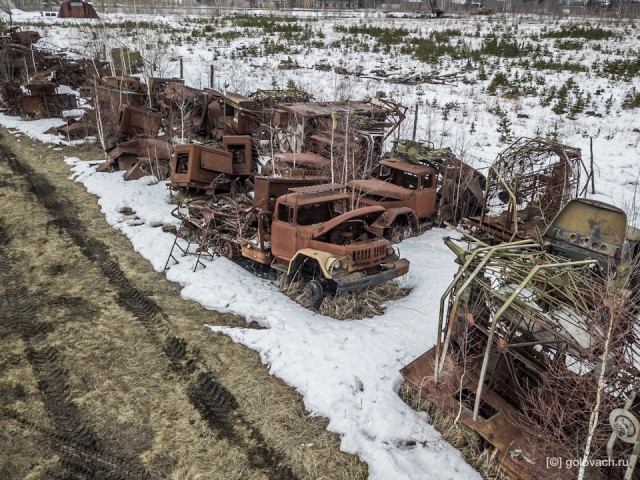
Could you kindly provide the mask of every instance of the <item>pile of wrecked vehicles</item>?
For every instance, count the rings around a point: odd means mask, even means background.
[[[455,158],[448,149],[437,150],[411,141],[398,141],[390,158],[381,158],[366,180],[350,180],[346,184],[331,182],[330,160],[316,153],[279,153],[262,171],[271,173],[278,168],[280,175],[254,174],[240,186],[236,183],[225,185],[231,191],[217,194],[211,199],[185,202],[174,210],[174,215],[182,221],[174,230],[176,238],[166,265],[179,261],[175,253],[197,255],[195,269],[200,265],[202,256],[222,255],[230,259],[244,258],[268,266],[284,274],[289,281],[302,280],[306,305],[313,305],[328,294],[358,290],[382,283],[407,273],[410,263],[401,257],[391,241],[420,231],[437,223],[460,220],[462,212],[476,213],[481,202],[484,177]],[[170,185],[175,188],[186,183],[184,176],[199,169],[180,165],[207,165],[209,171],[227,171],[223,163],[232,168],[231,159],[219,155],[217,168],[211,161],[201,159],[214,154],[209,146],[177,146]],[[457,197],[465,198],[469,208],[458,211]],[[290,175],[294,165],[300,167],[301,173]],[[193,187],[199,183],[193,177],[187,184]],[[248,184],[252,191],[245,192]]]
[[[204,196],[210,200],[197,200],[175,210],[182,224],[176,229],[177,239],[166,265],[177,259],[175,248],[197,255],[196,269],[203,255],[223,255],[229,258],[245,258],[302,280],[312,302],[334,292],[359,290],[404,275],[410,267],[389,241],[446,221],[455,221],[477,212],[482,200],[483,176],[455,158],[448,149],[438,150],[408,141],[397,141],[392,154],[385,158],[383,146],[405,118],[406,107],[385,99],[384,94],[358,101],[318,102],[302,90],[260,90],[248,96],[187,86],[182,79],[150,78],[145,83],[136,75],[141,67],[134,52],[112,51],[103,61],[68,61],[62,53],[54,55],[36,47],[38,32],[20,32],[7,38],[4,51],[17,66],[2,79],[5,106],[12,114],[50,118],[71,111],[67,125],[50,130],[66,141],[97,135],[108,158],[98,171],[125,171],[125,181],[150,175],[169,180],[169,187],[190,197]],[[76,74],[68,84],[77,88],[83,100],[81,107],[56,93],[72,73]],[[43,95],[32,101],[23,96],[16,104],[10,91],[23,89]],[[36,61],[26,62],[18,41],[26,42]],[[471,210],[459,210],[459,205],[471,205]]]
[[[54,131],[67,141],[98,134],[109,158],[100,168],[104,171],[125,170],[125,180],[150,175],[169,180],[169,187],[189,198],[173,210],[180,224],[166,229],[177,235],[166,264],[167,269],[183,255],[196,255],[195,269],[205,264],[202,257],[222,256],[282,273],[289,280],[301,279],[309,306],[336,292],[356,291],[406,274],[410,266],[392,243],[431,227],[448,224],[460,230],[463,243],[445,240],[457,256],[460,269],[442,298],[436,345],[402,370],[407,388],[477,434],[502,470],[515,479],[570,479],[582,474],[584,479],[636,479],[635,460],[640,452],[640,400],[638,396],[638,278],[634,263],[640,256],[640,232],[628,226],[624,212],[612,206],[585,199],[588,176],[578,149],[539,138],[521,138],[500,154],[485,176],[456,158],[451,151],[411,140],[395,140],[390,153],[382,150],[405,118],[406,108],[379,96],[358,101],[316,102],[307,93],[296,90],[258,91],[248,96],[189,87],[180,79],[150,78],[148,83],[133,75],[140,66],[132,52],[112,52],[111,61],[72,60],[35,48],[38,33],[10,30],[0,40],[9,67],[0,78],[4,106],[8,113],[41,117],[59,116],[61,111],[74,110],[67,125]],[[563,463],[549,464],[547,458],[579,459],[588,457],[599,461],[572,468]],[[86,104],[76,109],[75,97],[59,91],[61,84],[78,88]]]
[[[203,255],[249,260],[282,273],[288,280],[301,279],[309,306],[336,292],[359,290],[404,275],[410,266],[391,243],[435,225],[449,224],[462,231],[466,249],[447,239],[461,267],[442,299],[436,345],[402,370],[408,388],[476,433],[504,473],[515,479],[575,479],[577,470],[548,463],[547,458],[599,460],[585,465],[584,479],[636,478],[634,455],[640,451],[640,403],[636,399],[640,345],[637,326],[638,277],[633,262],[640,257],[640,231],[628,226],[624,212],[612,206],[584,198],[590,173],[583,164],[580,150],[540,138],[521,138],[500,154],[485,176],[456,158],[450,151],[407,140],[396,140],[392,151],[384,154],[378,149],[392,123],[388,119],[390,110],[361,109],[357,132],[351,135],[349,148],[362,154],[360,168],[346,168],[328,137],[344,138],[345,128],[336,112],[348,110],[344,104],[318,105],[313,102],[270,103],[268,159],[259,153],[265,139],[265,110],[245,102],[261,114],[240,107],[244,99],[230,99],[225,122],[218,120],[220,139],[216,146],[192,144],[174,147],[169,185],[175,189],[208,193],[208,199],[184,202],[173,211],[180,222],[167,266],[180,259],[176,253],[197,255],[196,269]],[[321,116],[332,110],[329,132]],[[240,138],[252,138],[241,147]]]
[[[615,206],[581,197],[579,173],[582,168],[578,150],[522,139],[503,153],[488,173],[484,207],[479,215],[464,220],[459,240],[444,239],[456,256],[460,268],[441,299],[436,345],[400,370],[405,380],[401,394],[410,405],[446,414],[471,438],[478,438],[477,449],[487,452],[495,465],[512,479],[638,479],[637,458],[640,448],[640,356],[640,330],[637,325],[640,301],[640,230],[627,224],[626,214]],[[530,161],[525,164],[520,161],[525,154]]]

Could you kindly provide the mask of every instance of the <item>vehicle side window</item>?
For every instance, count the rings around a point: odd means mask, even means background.
[[[417,175],[406,172],[404,172],[402,185],[404,188],[413,189],[413,190],[417,189],[418,185],[418,177]]]
[[[283,222],[294,223],[294,211],[293,207],[281,204],[278,209],[278,220]]]
[[[391,170],[388,166],[382,165],[380,167],[379,178],[383,180],[384,180],[391,176]]]
[[[421,177],[421,189],[428,189],[433,187],[433,175],[426,175]]]

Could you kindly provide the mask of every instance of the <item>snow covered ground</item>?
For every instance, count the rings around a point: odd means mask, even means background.
[[[191,36],[212,21],[185,16],[169,17],[106,15],[105,22],[115,25],[103,40],[110,47],[125,42],[150,55],[162,48],[154,74],[161,76],[177,75],[178,57],[184,58],[186,83],[199,87],[208,86],[209,65],[215,65],[215,87],[246,94],[259,88],[285,87],[290,81],[323,100],[372,96],[378,91],[410,107],[419,102],[418,137],[440,146],[449,146],[466,161],[482,168],[490,164],[509,141],[500,139],[500,116],[490,112],[500,105],[508,119],[511,137],[543,135],[582,149],[588,164],[590,136],[593,140],[597,194],[596,198],[637,211],[636,189],[640,175],[640,125],[636,110],[622,108],[623,100],[632,87],[640,88],[637,74],[628,77],[598,74],[603,62],[638,57],[638,28],[633,24],[591,23],[616,33],[616,37],[584,42],[585,48],[564,50],[547,33],[572,24],[572,19],[556,21],[521,16],[502,20],[453,18],[438,22],[377,16],[355,19],[299,19],[300,28],[311,28],[313,44],[302,46],[287,38],[285,27],[274,34],[256,27],[243,27],[224,19],[210,32]],[[424,416],[408,408],[396,394],[401,381],[399,369],[434,344],[439,299],[457,268],[441,239],[448,231],[435,229],[400,244],[401,253],[412,262],[409,275],[400,281],[413,289],[406,298],[389,303],[383,316],[355,321],[338,321],[304,310],[279,292],[276,287],[221,257],[207,263],[207,268],[193,272],[193,259],[186,258],[166,272],[169,279],[183,285],[182,295],[212,309],[242,315],[265,329],[210,327],[257,351],[272,373],[300,391],[310,414],[329,417],[329,429],[342,436],[342,448],[368,462],[372,479],[480,479],[456,450],[443,441]],[[96,173],[92,163],[69,158],[73,178],[97,196],[108,222],[128,235],[135,250],[161,272],[174,238],[158,227],[174,223],[166,186],[149,178],[124,183],[122,173]],[[411,38],[427,37],[431,32],[461,31],[452,39],[477,46],[487,37],[513,38],[518,42],[534,41],[550,50],[540,57],[583,66],[575,72],[527,68],[534,58],[479,57],[467,68],[467,61],[445,54],[432,65],[402,53],[402,44],[376,51],[372,38],[344,33],[350,26],[408,30]],[[64,48],[70,45],[77,51],[92,51],[88,34],[102,24],[25,16],[13,20],[36,25],[48,46]],[[571,117],[551,111],[558,99],[545,106],[540,100],[549,90],[562,88],[570,77],[579,88],[568,95],[572,103],[581,94],[588,106]],[[404,85],[373,78],[377,69],[393,70],[394,77],[434,72],[459,74],[447,84]],[[57,121],[24,121],[1,115],[0,123],[43,141],[59,141],[41,134]],[[312,68],[320,62],[362,74],[346,75]],[[494,95],[488,90],[498,71],[508,78]],[[289,58],[303,67],[298,70],[280,70],[277,65]],[[163,26],[159,29],[126,27],[124,20]],[[515,94],[508,86],[536,86],[535,92]],[[413,122],[410,116],[398,134],[410,137]],[[532,73],[530,85],[517,79]],[[136,214],[124,215],[127,206]],[[370,44],[366,50],[357,40]]]
[[[270,282],[256,277],[223,257],[205,262],[207,267],[194,272],[195,257],[183,257],[167,271],[167,278],[183,285],[181,295],[210,309],[242,315],[250,322],[257,322],[265,329],[210,327],[212,331],[230,335],[234,340],[258,351],[272,374],[281,378],[303,395],[306,407],[312,415],[321,415],[330,419],[329,429],[342,436],[342,450],[359,454],[369,465],[371,478],[467,479],[479,477],[464,461],[459,453],[443,441],[424,416],[410,409],[396,394],[401,382],[399,369],[434,344],[440,297],[456,270],[452,254],[440,239],[448,231],[436,229],[400,244],[401,254],[411,261],[411,271],[400,283],[413,289],[406,298],[389,303],[383,316],[355,321],[340,321],[310,312],[286,297]],[[162,271],[174,238],[159,227],[176,221],[170,214],[172,207],[166,186],[147,177],[138,181],[125,182],[122,173],[95,173],[94,163],[68,158],[75,180],[83,183],[89,192],[96,194],[108,222],[128,236],[135,250],[150,262],[157,271]]]

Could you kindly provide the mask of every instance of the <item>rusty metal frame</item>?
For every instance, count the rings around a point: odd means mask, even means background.
[[[604,332],[588,314],[596,304],[594,280],[603,273],[596,259],[571,260],[550,254],[544,246],[531,239],[491,246],[465,235],[473,248],[467,251],[447,237],[446,244],[457,254],[460,267],[454,279],[441,298],[436,346],[401,370],[403,375],[416,390],[428,392],[437,405],[460,417],[463,423],[477,432],[500,452],[502,469],[516,478],[538,478],[523,472],[531,467],[544,468],[544,464],[527,462],[541,452],[550,453],[546,446],[527,438],[526,425],[531,425],[530,393],[544,388],[544,378],[557,360],[565,366],[567,374],[583,376],[598,371],[598,352],[592,350],[604,342]],[[623,404],[629,393],[638,390],[639,370],[632,358],[640,358],[640,331],[613,347],[607,359],[625,367],[604,384],[604,394],[615,403],[618,398]],[[451,398],[451,393],[463,389],[470,392],[463,409],[462,399]],[[498,415],[487,417],[480,413],[487,405],[498,408]],[[509,457],[513,448],[525,452],[523,456]]]
[[[502,240],[510,240],[539,235],[568,201],[580,195],[580,185],[581,173],[586,170],[579,149],[554,142],[539,137],[534,139],[522,137],[500,153],[488,173],[485,200],[481,215],[467,219],[467,223]]]

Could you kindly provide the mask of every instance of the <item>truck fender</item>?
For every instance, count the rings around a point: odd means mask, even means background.
[[[417,230],[419,221],[414,211],[408,207],[400,207],[396,208],[388,208],[373,224],[374,226],[386,228],[390,228],[398,220],[404,217],[410,226],[415,230]]]
[[[310,248],[305,248],[296,252],[289,264],[288,273],[289,276],[295,274],[303,263],[307,261],[315,261],[319,266],[325,278],[332,279],[332,275],[330,270],[332,262],[337,259],[330,253]]]

